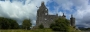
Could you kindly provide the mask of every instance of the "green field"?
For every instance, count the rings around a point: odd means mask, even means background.
[[[6,30],[0,30],[0,32],[55,32],[50,29],[36,29],[30,30],[18,29],[10,29]],[[76,31],[78,30],[74,31],[69,31],[72,32],[82,32],[80,31]]]
[[[29,30],[21,29],[9,29],[5,30],[1,29],[0,32],[56,32],[51,29],[47,28],[45,29],[33,29]],[[74,28],[68,27],[70,28],[69,31],[70,32],[82,32],[79,30],[75,30]]]
[[[0,32],[54,32],[50,29],[39,29],[29,30],[17,29],[11,29],[7,30],[0,30]]]

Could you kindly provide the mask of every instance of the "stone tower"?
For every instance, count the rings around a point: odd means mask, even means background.
[[[75,17],[74,19],[73,15],[71,15],[70,22],[71,26],[75,27]]]
[[[44,28],[49,28],[50,24],[53,23],[56,18],[58,18],[58,15],[48,15],[48,10],[44,4],[44,2],[42,2],[41,5],[37,11],[37,16],[36,23],[36,27],[37,27],[41,24],[43,24]]]
[[[66,17],[64,14],[64,12],[62,16],[63,18],[67,18]]]

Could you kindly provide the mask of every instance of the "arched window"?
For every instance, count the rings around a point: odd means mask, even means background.
[[[43,20],[48,20],[46,18]]]
[[[44,14],[47,15],[47,13]]]

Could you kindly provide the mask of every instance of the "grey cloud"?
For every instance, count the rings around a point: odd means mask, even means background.
[[[80,23],[79,21],[79,25],[84,25],[82,26],[90,27],[90,15],[87,14],[90,14],[90,13],[88,13],[84,15],[82,19],[79,19]],[[78,25],[78,24],[77,23],[77,25]]]

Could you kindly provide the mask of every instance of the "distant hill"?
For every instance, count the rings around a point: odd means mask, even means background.
[[[85,31],[90,31],[90,28],[86,28],[85,26],[81,25],[75,25],[79,28],[78,29]]]

